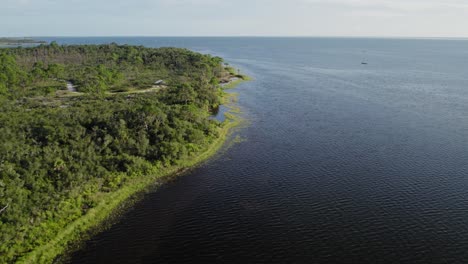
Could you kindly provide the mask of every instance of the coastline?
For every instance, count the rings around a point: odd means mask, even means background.
[[[158,180],[170,177],[176,177],[187,170],[201,164],[215,155],[225,144],[235,128],[241,124],[243,120],[238,114],[239,110],[234,106],[235,102],[234,98],[237,94],[224,93],[222,97],[223,104],[229,108],[229,112],[225,114],[226,118],[222,124],[219,131],[219,136],[204,149],[197,154],[179,161],[179,164],[164,168],[153,167],[152,172],[141,177],[137,177],[130,180],[118,190],[104,194],[99,203],[85,214],[72,222],[53,239],[46,244],[40,246],[18,259],[16,263],[51,263],[60,255],[65,253],[69,248],[70,244],[79,242],[84,234],[104,223],[113,213],[119,210],[119,206],[139,193],[144,192],[147,188],[156,183]],[[232,81],[223,86],[223,90],[231,89],[243,82],[251,80],[251,78],[243,75],[243,77]]]
[[[47,42],[46,41],[36,40],[32,38],[26,38],[28,37],[23,38],[5,37],[0,37],[0,48],[5,47],[3,48],[21,47],[34,46],[43,44],[47,44]]]

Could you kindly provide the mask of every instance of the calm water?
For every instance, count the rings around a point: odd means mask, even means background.
[[[218,158],[155,191],[149,193],[112,227],[89,240],[83,249],[73,254],[70,263],[209,263],[217,262],[255,263],[468,263],[468,41],[452,40],[433,40],[278,38],[61,38],[59,43],[105,43],[112,42],[152,46],[178,46],[221,56],[256,79],[237,88],[239,103],[251,124],[237,133],[244,141],[221,153]]]

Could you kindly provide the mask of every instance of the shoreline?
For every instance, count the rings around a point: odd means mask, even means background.
[[[165,168],[159,169],[154,167],[153,172],[147,175],[132,179],[117,191],[106,193],[98,205],[92,208],[85,214],[72,222],[53,239],[46,244],[41,246],[26,254],[16,261],[19,263],[51,263],[58,257],[68,251],[70,246],[80,241],[86,233],[102,224],[117,211],[121,205],[139,193],[143,192],[152,185],[156,184],[158,180],[166,178],[176,177],[187,170],[207,161],[216,154],[225,144],[228,138],[232,133],[234,128],[239,126],[243,121],[233,106],[235,94],[224,93],[222,97],[223,103],[230,109],[226,114],[226,118],[221,125],[218,137],[203,150],[199,153],[188,158],[180,160],[179,165],[175,165]],[[233,88],[243,82],[251,80],[247,75],[223,86],[223,90]]]

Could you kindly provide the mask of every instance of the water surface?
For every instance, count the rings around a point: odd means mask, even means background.
[[[58,38],[59,43],[116,43],[144,45],[152,47],[176,46],[221,56],[256,80],[238,86],[239,103],[251,125],[236,133],[246,140],[224,151],[215,159],[155,191],[149,193],[110,228],[89,240],[82,249],[72,255],[69,263],[217,263],[467,263],[468,252],[468,41],[454,40],[283,38]]]

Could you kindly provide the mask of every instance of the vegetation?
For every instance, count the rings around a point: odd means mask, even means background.
[[[80,233],[101,220],[122,201],[161,175],[174,172],[179,168],[192,165],[213,153],[217,149],[231,124],[222,124],[210,118],[210,112],[220,104],[224,93],[218,83],[233,75],[223,66],[221,58],[195,53],[185,49],[167,48],[154,49],[142,47],[111,45],[63,46],[53,43],[30,48],[0,49],[0,211],[0,263],[24,262],[31,263],[49,262],[65,248],[67,242],[78,237]],[[81,96],[63,96],[66,82],[76,84]],[[156,80],[164,80],[165,84],[153,89]]]

